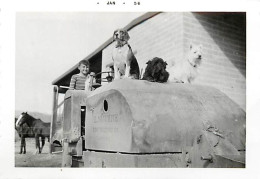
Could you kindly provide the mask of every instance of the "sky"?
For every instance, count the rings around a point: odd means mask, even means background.
[[[61,13],[55,12],[16,12],[15,33],[15,110],[32,112],[39,112],[51,114],[53,89],[51,82],[73,66],[96,49],[103,43],[112,36],[113,32],[116,28],[121,28],[127,25],[129,22],[144,13],[138,12],[88,12],[65,12]]]

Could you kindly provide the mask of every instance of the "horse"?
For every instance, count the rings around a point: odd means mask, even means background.
[[[22,126],[23,124],[27,124],[31,129],[33,133],[35,138],[36,148],[36,153],[38,148],[39,155],[41,153],[45,143],[45,138],[47,138],[49,143],[50,137],[50,123],[46,123],[40,120],[33,117],[26,112],[23,112],[18,118],[16,122],[16,126],[17,128]],[[40,138],[41,136],[41,141],[42,145],[40,146]]]
[[[35,136],[33,132],[32,128],[30,128],[25,122],[24,124],[20,126],[21,127],[15,125],[15,127],[16,130],[18,134],[21,139],[20,150],[20,154],[26,154],[26,143],[25,138],[34,138]],[[15,123],[16,125],[16,123],[18,119],[19,118],[15,118]]]

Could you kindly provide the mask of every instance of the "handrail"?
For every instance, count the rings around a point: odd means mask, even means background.
[[[113,80],[113,76],[110,75],[113,73],[115,72],[113,71],[107,71],[103,72],[100,72],[95,75],[95,77],[99,75],[104,73],[108,73],[108,76],[104,78],[101,77],[100,80],[101,78],[101,82],[111,82]],[[106,79],[106,81],[102,80],[105,79]],[[111,73],[111,74],[110,74],[110,73]]]
[[[100,72],[94,75],[96,76],[103,73],[115,73],[112,71],[108,71],[104,72]]]

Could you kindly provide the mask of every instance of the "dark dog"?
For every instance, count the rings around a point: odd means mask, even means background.
[[[127,31],[119,29],[114,32],[113,37],[113,38],[116,42],[116,44],[113,50],[112,56],[114,69],[114,79],[119,79],[123,76],[127,78],[130,78],[139,79],[140,75],[139,66],[137,60],[134,55],[130,46],[128,43],[128,41],[130,38],[127,32]]]
[[[169,74],[166,70],[166,67],[167,63],[160,58],[156,57],[151,60],[150,60],[146,63],[147,65],[145,72],[143,76],[142,80],[145,80],[153,82],[161,82],[159,83],[167,82],[168,78],[169,78]]]

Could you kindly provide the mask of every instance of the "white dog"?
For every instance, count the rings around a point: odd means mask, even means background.
[[[169,80],[170,82],[185,83],[190,83],[196,78],[197,74],[198,74],[197,69],[201,62],[202,58],[202,45],[195,46],[191,45],[190,44],[190,49],[185,59],[179,63],[175,64],[168,69],[169,74],[170,72]]]
[[[119,79],[123,77],[130,78],[139,79],[140,76],[139,67],[136,57],[135,57],[130,45],[129,46],[128,41],[130,38],[127,32],[127,31],[121,29],[115,30],[113,37],[113,38],[116,42],[114,49],[113,47],[112,57],[113,61],[114,79]],[[107,65],[107,67],[111,65],[111,63]]]

